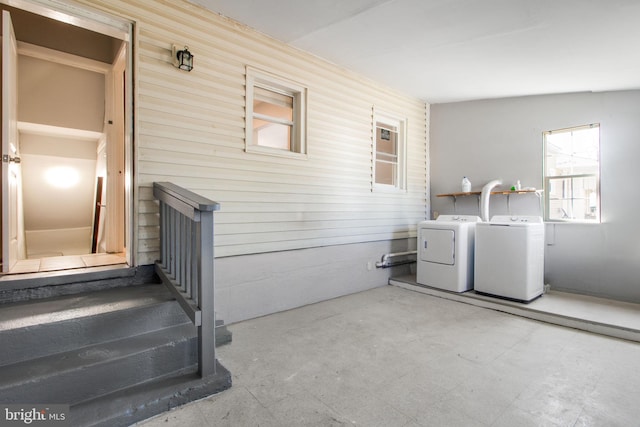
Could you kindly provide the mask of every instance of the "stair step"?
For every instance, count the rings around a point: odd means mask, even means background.
[[[0,367],[0,403],[51,403],[74,404],[148,381],[153,378],[162,377],[175,372],[181,372],[197,364],[197,338],[195,326],[188,324],[171,327],[149,333],[81,348],[61,353]]]
[[[131,287],[148,284],[156,284],[160,283],[159,279],[156,274],[152,265],[135,267],[110,266],[39,273],[11,275],[0,276],[0,304],[8,304],[20,301],[26,301],[44,298],[48,298],[99,291],[107,289],[126,287]]]
[[[124,427],[129,426],[136,422],[146,419],[181,405],[218,393],[231,387],[231,373],[216,361],[216,374],[202,379],[197,373],[179,374],[111,393],[71,406],[70,415],[70,422],[73,426],[94,427]]]
[[[118,288],[75,295],[58,297],[3,305],[0,311],[0,330],[5,330],[17,327],[31,326],[47,322],[65,320],[74,317],[88,316],[147,304],[162,300],[172,300],[170,293],[162,285],[147,285],[125,288]]]
[[[198,376],[197,330],[169,291],[161,284],[156,284],[151,274],[153,269],[138,268],[131,270],[96,271],[86,275],[72,274],[67,276],[68,282],[62,277],[36,277],[23,280],[9,280],[0,276],[0,403],[58,403],[71,405],[71,426],[126,426],[177,406],[229,388],[231,384],[230,373],[216,361],[218,373],[206,378]],[[216,324],[216,345],[228,344],[233,337],[220,319]]]
[[[189,319],[168,291],[161,285],[148,285],[94,292],[86,294],[11,304],[2,307],[0,311],[0,337],[3,343],[3,347],[0,353],[0,366],[41,357],[75,348],[116,340],[153,331],[171,326],[190,323]]]

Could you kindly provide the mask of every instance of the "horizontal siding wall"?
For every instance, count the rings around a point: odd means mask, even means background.
[[[267,37],[244,26],[187,2],[139,0],[134,2],[118,0],[83,0],[87,5],[135,21],[134,61],[135,73],[135,177],[137,204],[135,237],[138,249],[137,264],[148,264],[158,258],[158,215],[151,189],[153,181],[170,181],[222,203],[216,216],[216,253],[218,257],[414,237],[417,222],[424,219],[427,208],[427,170],[428,106],[419,100],[404,96],[308,54]],[[298,82],[308,88],[307,117],[308,160],[290,159],[244,152],[244,102],[246,65]],[[408,190],[403,193],[371,192],[373,107],[408,118]],[[194,71],[186,73],[171,66],[171,44],[188,45],[195,58]]]

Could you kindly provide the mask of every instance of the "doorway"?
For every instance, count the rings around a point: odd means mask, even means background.
[[[116,30],[102,24],[75,18],[72,25],[61,21],[65,15],[26,0],[22,2],[11,1],[15,7],[3,5],[3,70],[14,68],[13,76],[3,72],[2,273],[7,274],[27,273],[131,263],[130,250],[127,182],[130,138],[130,86],[129,25]],[[14,38],[15,51],[10,55],[4,53],[11,51],[10,38]],[[12,96],[11,87],[18,88]]]

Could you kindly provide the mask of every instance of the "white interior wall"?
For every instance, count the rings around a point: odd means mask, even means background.
[[[57,229],[45,230],[30,230],[26,231],[27,259],[38,259],[46,257],[60,256],[83,255],[87,254],[91,252],[92,227],[80,227],[78,228]]]
[[[32,57],[20,55],[18,63],[18,120],[27,122],[99,132],[103,131],[105,96],[105,79],[104,74],[93,72]]]
[[[77,138],[75,130],[102,132],[104,119],[105,83],[103,74],[28,56],[20,55],[18,65],[18,121],[36,124],[28,126],[29,131],[21,132],[20,138],[23,178],[22,182],[27,258],[34,258],[46,256],[86,254],[91,252],[93,210],[96,176],[97,139]],[[65,168],[76,175],[71,183],[69,176],[52,179],[49,173],[57,168]],[[37,125],[46,125],[55,128],[48,135],[47,127]]]
[[[637,165],[640,154],[640,91],[565,94],[432,105],[430,147],[432,211],[442,213],[453,213],[453,199],[439,198],[437,194],[459,191],[462,176],[469,176],[474,190],[480,190],[485,183],[500,177],[508,188],[519,179],[524,187],[543,188],[543,131],[594,123],[601,123],[601,172],[602,224],[565,224],[547,225],[547,242],[545,260],[545,280],[554,288],[631,301],[640,302],[640,283],[637,278],[640,247],[635,237],[640,229],[635,219],[640,209],[640,199],[636,197],[635,187],[640,179],[640,169]],[[533,196],[510,196],[511,213],[542,215],[537,198]],[[478,214],[476,197],[458,198],[456,205],[457,213]],[[491,198],[491,215],[509,212],[505,195]]]
[[[20,133],[21,146],[22,184],[27,253],[28,258],[47,256],[84,254],[91,252],[91,238],[95,184],[97,140],[86,140],[26,133]]]
[[[25,226],[27,230],[36,230],[66,228],[72,228],[82,226],[91,226],[93,217],[93,198],[95,190],[95,159],[67,158],[24,153],[22,157],[23,161],[23,184],[25,215]]]

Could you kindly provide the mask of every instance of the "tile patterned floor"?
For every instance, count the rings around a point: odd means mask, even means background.
[[[549,324],[392,286],[380,288],[231,325],[234,342],[217,350],[219,359],[233,374],[233,388],[219,394],[185,406],[138,424],[145,427],[174,426],[416,426],[638,426],[640,407],[637,403],[640,380],[640,344]]]

